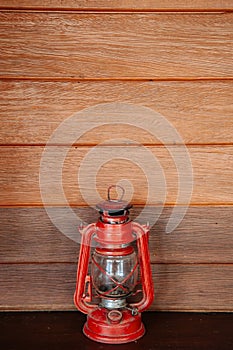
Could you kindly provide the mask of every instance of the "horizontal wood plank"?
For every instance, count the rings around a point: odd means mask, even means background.
[[[0,0],[0,8],[16,9],[20,8],[25,9],[45,9],[80,10],[151,10],[219,10],[223,10],[232,9],[232,0],[196,0],[197,1],[189,0],[143,0],[126,0],[122,1],[114,0],[83,0],[79,1],[73,0],[66,0],[65,2],[60,0],[33,0],[35,1],[27,0]]]
[[[77,227],[79,222],[89,223],[94,222],[98,219],[98,214],[94,209],[88,208],[72,208],[77,216],[77,222],[67,215],[67,208],[53,208],[53,217],[57,218],[56,222],[63,221],[63,231],[61,232],[50,220],[44,208],[0,208],[1,223],[0,230],[0,263],[19,263],[76,262],[78,256],[79,244],[65,236],[64,232],[80,243],[80,238]],[[156,263],[233,263],[233,240],[232,236],[233,226],[232,220],[233,212],[233,207],[198,207],[189,208],[183,220],[177,228],[171,234],[166,234],[165,230],[167,222],[171,215],[172,208],[165,207],[158,220],[151,230],[150,237],[150,244],[151,262]],[[137,220],[139,214],[143,208],[134,207],[131,211],[133,220]],[[158,214],[158,208],[148,208],[147,213],[149,213],[151,219]]]
[[[150,310],[163,310],[184,311],[188,310],[203,311],[233,311],[233,301],[232,297],[233,287],[233,265],[175,265],[164,264],[160,265],[152,265],[153,277],[155,285],[155,298]],[[74,310],[73,299],[73,295],[75,287],[76,273],[76,264],[9,264],[0,265],[1,272],[0,277],[0,310]]]
[[[101,198],[106,198],[106,190],[109,185],[120,182],[126,189],[126,199],[131,200],[135,204],[160,205],[164,200],[167,204],[176,202],[180,181],[181,197],[179,204],[189,204],[186,188],[191,188],[190,180],[185,169],[188,157],[180,146],[172,147],[172,154],[164,147],[149,147],[145,148],[138,146],[103,146],[94,148],[86,147],[75,147],[67,148],[68,152],[65,157],[66,148],[62,147],[54,147],[50,146],[49,151],[43,159],[43,167],[40,166],[41,158],[44,147],[31,147],[1,147],[0,167],[0,174],[2,190],[0,201],[0,205],[4,206],[11,205],[38,205],[42,204],[39,182],[39,174],[41,170],[41,182],[44,194],[43,203],[49,205],[66,205],[66,201],[72,205],[95,205]],[[193,147],[189,146],[188,150],[192,164],[193,172],[193,191],[190,204],[233,204],[233,146],[217,147]],[[150,185],[149,196],[147,200],[148,190],[148,180]],[[179,175],[176,167],[179,163],[180,173]],[[175,154],[174,162],[171,156]]]
[[[191,78],[232,77],[232,22],[233,14],[229,13],[217,14],[184,14],[86,14],[64,13],[62,17],[55,13],[23,13],[10,11],[0,13],[0,44],[1,48],[0,69],[0,77],[13,78],[23,78],[27,77],[36,78],[64,78],[87,79],[97,78],[102,79],[130,79],[153,78],[151,79],[182,78],[187,77]]]
[[[142,106],[148,107],[161,114],[179,133],[185,144],[204,144],[233,143],[233,111],[232,107],[233,81],[219,81],[205,82],[201,81],[191,82],[141,82],[137,81],[127,82],[54,82],[22,81],[0,81],[1,98],[0,103],[0,144],[46,144],[50,136],[63,121],[86,108],[103,103],[111,103],[120,102]],[[114,123],[109,125],[104,124],[95,128],[96,118],[90,116],[87,120],[77,114],[77,119],[81,128],[85,125],[93,126],[93,130],[87,132],[76,140],[76,144],[91,145],[103,142],[111,143],[115,139],[119,138],[121,143],[128,143],[131,138],[141,144],[158,144],[162,142],[156,136],[149,133],[132,125]],[[135,118],[129,110],[124,119]],[[143,124],[147,125],[147,121],[142,114],[140,118]],[[174,142],[171,136],[170,144]],[[60,139],[60,143],[65,142]]]

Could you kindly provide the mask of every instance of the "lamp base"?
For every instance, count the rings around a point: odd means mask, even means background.
[[[145,331],[144,325],[141,320],[141,315],[140,313],[134,316],[130,310],[126,309],[120,310],[116,309],[112,310],[108,310],[104,308],[97,308],[91,313],[87,317],[87,321],[84,326],[83,331],[86,336],[91,339],[98,342],[112,344],[119,344],[131,342],[136,340],[140,338],[144,335]]]

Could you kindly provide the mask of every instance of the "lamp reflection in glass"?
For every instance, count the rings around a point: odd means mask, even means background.
[[[93,340],[104,343],[117,344],[135,341],[144,335],[145,329],[141,319],[141,312],[147,309],[153,301],[154,295],[148,244],[149,229],[148,225],[141,225],[129,219],[129,209],[133,206],[123,200],[124,188],[114,185],[108,188],[108,200],[99,203],[96,207],[100,214],[98,222],[91,224],[80,230],[82,236],[77,273],[77,281],[74,301],[77,308],[88,316],[83,331],[86,336]],[[120,189],[122,193],[120,200],[111,199],[110,193],[113,188]],[[91,247],[94,240],[96,246],[91,255]]]

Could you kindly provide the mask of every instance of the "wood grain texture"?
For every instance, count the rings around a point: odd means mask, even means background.
[[[23,13],[10,11],[0,13],[0,44],[1,48],[0,77],[16,78],[35,77],[88,79],[92,78],[109,79],[153,78],[152,79],[186,77],[193,78],[228,77],[232,76],[232,22],[233,14],[229,13],[200,15],[196,14],[110,14],[82,14],[66,13],[62,15],[54,13]]]
[[[59,0],[11,0],[0,0],[0,8],[7,8],[16,9],[20,8],[25,9],[50,9],[87,10],[150,10],[206,10],[225,10],[232,9],[232,0],[219,0],[215,1],[211,0],[172,0],[173,1],[167,0],[126,0],[122,1],[114,0],[80,0],[82,1],[70,0],[63,1]]]
[[[64,120],[88,107],[94,106],[103,103],[111,103],[120,102],[149,107],[166,118],[179,133],[185,144],[204,144],[233,143],[233,110],[232,106],[233,82],[229,81],[219,81],[205,82],[201,81],[191,82],[141,82],[137,81],[125,82],[49,82],[27,81],[0,81],[1,98],[0,103],[0,144],[45,144],[51,135]],[[82,116],[78,117],[80,127],[87,124],[93,126],[93,130],[88,132],[76,140],[76,144],[91,145],[103,142],[113,142],[113,138],[121,138],[121,143],[128,143],[131,138],[141,144],[159,144],[160,140],[146,131],[126,124],[103,125],[97,128],[95,126],[95,117],[89,117],[87,122]],[[132,117],[129,111],[125,118],[127,122],[127,116]],[[140,115],[143,122],[144,116]],[[171,137],[170,143],[174,142]]]
[[[152,266],[153,278],[155,285],[155,298],[150,310],[164,310],[183,311],[187,310],[204,311],[233,311],[233,301],[232,297],[233,287],[233,265],[181,265],[157,264]],[[71,310],[75,309],[73,302],[73,295],[75,287],[76,273],[76,264],[5,264],[0,266],[1,270],[0,281],[0,310]]]
[[[176,155],[175,162],[165,147],[149,147],[145,148],[133,146],[103,146],[94,148],[86,147],[69,147],[64,163],[60,160],[64,153],[64,147],[50,147],[43,168],[39,167],[44,147],[1,147],[0,172],[2,191],[0,201],[0,205],[4,206],[11,205],[38,205],[42,204],[39,183],[39,174],[41,168],[41,181],[46,192],[46,197],[43,204],[52,205],[66,205],[65,198],[71,205],[86,205],[88,199],[88,205],[99,202],[99,195],[106,199],[106,188],[111,184],[120,182],[126,189],[126,199],[130,200],[135,204],[161,205],[161,201],[165,200],[167,204],[176,203],[179,179],[176,164],[186,164],[183,160],[187,158],[180,146],[172,147],[172,152]],[[191,204],[233,204],[232,192],[233,186],[233,146],[217,147],[189,147],[188,149],[191,160],[194,175],[193,190]],[[147,201],[148,179],[152,174],[156,174],[150,181],[150,197]],[[185,189],[187,179],[183,177],[181,188]],[[183,201],[183,205],[188,203],[187,198],[183,194]],[[155,159],[159,163],[163,171],[158,167],[152,167],[156,164]],[[80,164],[82,164],[82,172],[80,172]],[[164,187],[164,179],[166,179],[166,187]],[[99,194],[94,192],[96,187]],[[63,170],[60,174],[58,169]],[[79,173],[79,180],[76,179]]]
[[[184,219],[176,229],[170,234],[165,233],[166,224],[171,215],[172,208],[165,207],[158,220],[151,230],[150,237],[150,250],[152,263],[233,263],[233,239],[232,235],[233,227],[232,219],[233,213],[233,207],[198,207],[189,207]],[[78,223],[67,214],[67,208],[52,208],[53,216],[57,218],[57,222],[63,221],[63,233],[52,224],[44,208],[0,208],[1,223],[0,230],[0,263],[46,263],[50,262],[58,263],[77,262],[79,248],[79,244],[70,239],[63,234],[65,232],[75,239],[79,238],[78,228]],[[97,212],[93,209],[85,208],[72,208],[78,217],[77,221],[81,220],[86,223],[95,222],[98,218]],[[135,208],[131,210],[133,219],[137,220],[139,214],[143,208]],[[148,208],[147,213],[150,213],[150,217],[158,216],[157,212],[158,208]]]
[[[108,185],[119,181],[126,186],[126,194],[136,206],[132,218],[136,218],[146,200],[149,174],[161,174],[153,179],[152,190],[154,195],[148,202],[150,215],[157,215],[164,199],[166,206],[151,233],[150,248],[156,297],[150,310],[189,311],[233,311],[233,242],[232,238],[233,182],[232,64],[232,1],[149,1],[92,1],[28,0],[10,1],[0,0],[0,127],[1,131],[0,140],[1,221],[0,230],[0,310],[74,310],[73,300],[78,254],[78,244],[64,236],[50,221],[44,209],[39,186],[40,163],[45,144],[52,133],[66,118],[83,108],[105,102],[125,102],[147,106],[162,114],[172,123],[188,146],[194,173],[193,190],[191,205],[184,220],[172,234],[166,234],[165,229],[178,193],[179,174],[171,155],[158,139],[135,127],[119,125],[113,129],[111,125],[93,129],[81,138],[68,151],[63,165],[57,162],[65,146],[49,146],[50,151],[43,174],[48,174],[46,204],[51,205],[57,219],[75,237],[77,233],[77,221],[69,219],[65,205],[71,204],[75,213],[85,222],[93,222],[98,215],[84,206],[99,202],[90,182],[96,177],[96,188],[104,199]],[[176,145],[169,149],[177,154],[177,160],[186,168],[181,147]],[[60,180],[57,176],[56,162],[62,169]],[[59,181],[63,184],[64,198],[59,191]],[[130,187],[128,180],[136,191],[130,198]],[[85,163],[86,167],[78,180],[79,170]],[[99,147],[93,147],[107,139],[109,143]],[[134,140],[148,147],[133,146]],[[158,166],[153,168],[156,161],[161,165],[164,175]],[[89,125],[96,125],[94,117]],[[187,204],[185,196],[181,204]],[[135,164],[140,159],[142,166]],[[177,142],[169,139],[168,144]],[[166,187],[162,185],[166,177]],[[142,155],[142,149],[148,152]]]

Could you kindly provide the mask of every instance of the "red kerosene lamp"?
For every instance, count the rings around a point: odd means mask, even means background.
[[[82,236],[77,274],[77,281],[74,299],[75,305],[79,310],[87,315],[87,321],[84,326],[83,332],[89,338],[96,341],[104,343],[117,344],[134,341],[144,335],[145,329],[141,319],[141,312],[148,308],[152,302],[154,297],[153,284],[151,272],[148,243],[149,227],[145,225],[141,225],[129,219],[129,210],[132,206],[127,202],[122,200],[124,193],[124,188],[114,185],[109,187],[108,192],[108,200],[99,203],[96,207],[100,214],[99,219],[97,223],[93,223],[80,230]],[[110,193],[112,188],[119,188],[123,191],[120,199],[116,200],[111,199]],[[92,241],[95,241],[96,246],[92,255],[91,262],[89,265]],[[140,300],[131,302],[132,296],[141,293]],[[136,250],[133,243],[136,239]]]

